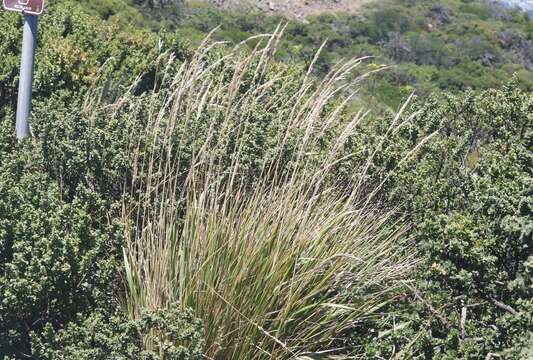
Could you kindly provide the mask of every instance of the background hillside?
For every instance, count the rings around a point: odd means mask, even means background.
[[[370,5],[377,0],[204,0],[204,1],[220,8],[240,11],[261,10],[267,13],[278,13],[290,17],[302,19],[309,15],[314,15],[326,12],[335,12],[339,13],[344,12],[359,12],[364,9],[365,5]],[[533,1],[529,0],[482,0],[486,4],[492,4],[499,5],[510,8],[518,8],[529,13],[533,12]],[[189,4],[201,2],[202,0],[188,0]],[[186,0],[177,0],[181,2]]]
[[[356,11],[327,12],[323,14],[307,16],[305,21],[291,20],[267,9],[267,17],[260,7],[251,6],[238,9],[237,2],[226,1],[210,5],[206,2],[166,3],[141,2],[133,8],[122,0],[114,0],[123,4],[121,8],[111,1],[106,7],[106,1],[91,5],[101,16],[128,21],[157,30],[163,28],[174,30],[193,44],[199,44],[205,35],[218,26],[213,38],[237,43],[255,34],[272,32],[278,25],[289,21],[278,56],[280,60],[296,63],[309,64],[318,48],[327,40],[326,46],[318,61],[317,72],[324,74],[343,58],[374,56],[367,62],[369,70],[389,65],[393,68],[374,76],[368,81],[361,96],[379,106],[397,107],[405,96],[416,90],[420,96],[440,90],[459,91],[470,89],[479,90],[501,85],[515,73],[521,87],[527,91],[533,88],[532,66],[533,62],[533,23],[525,12],[480,1],[444,0],[438,2],[425,0],[415,1],[390,0],[374,2],[363,7],[363,2],[309,2],[304,6],[343,9],[346,3],[355,4]]]
[[[294,18],[302,20],[311,15],[316,15],[327,12],[348,13],[353,13],[362,11],[364,6],[370,4],[377,0],[283,0],[206,0],[205,2],[223,9],[235,11],[261,11],[271,15],[276,14],[282,15],[290,18]],[[195,1],[188,1],[188,4],[194,6]]]

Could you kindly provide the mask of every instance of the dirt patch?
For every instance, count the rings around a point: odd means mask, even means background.
[[[262,11],[268,14],[273,14],[284,15],[291,18],[304,19],[308,16],[315,15],[327,12],[341,12],[354,13],[360,10],[364,6],[377,0],[204,0],[218,7],[230,10],[247,11]]]

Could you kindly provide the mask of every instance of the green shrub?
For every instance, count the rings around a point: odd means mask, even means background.
[[[203,338],[203,329],[201,323],[193,317],[191,311],[180,311],[176,305],[168,309],[151,312],[145,312],[136,320],[131,320],[118,316],[109,317],[104,314],[96,313],[72,322],[65,328],[58,331],[49,325],[39,334],[31,333],[33,354],[35,358],[46,360],[76,359],[84,360],[188,360],[203,359],[204,343]],[[152,350],[146,350],[146,342],[151,344]],[[142,337],[145,333],[149,337]]]
[[[430,359],[484,359],[489,352],[510,360],[520,358],[519,353],[531,347],[532,311],[531,263],[533,256],[531,245],[533,223],[531,218],[533,185],[532,180],[533,158],[531,145],[533,99],[530,93],[520,91],[514,81],[500,90],[488,90],[478,95],[471,93],[430,102],[418,109],[413,126],[406,126],[382,153],[384,165],[398,157],[395,153],[415,139],[435,130],[437,134],[417,155],[417,167],[402,167],[386,186],[388,199],[399,203],[413,218],[418,246],[426,259],[417,285],[404,295],[404,310],[400,304],[390,308],[391,314],[385,315],[375,324],[376,332],[370,336],[367,352],[389,358],[397,348],[397,356],[417,356]]]
[[[30,353],[27,347],[29,331],[40,329],[48,323],[58,326],[68,321],[71,316],[77,312],[97,304],[105,307],[113,288],[111,282],[115,273],[113,259],[115,225],[106,219],[107,211],[106,202],[87,185],[79,185],[74,195],[69,196],[58,180],[51,177],[43,168],[37,148],[23,144],[10,154],[1,154],[0,171],[0,354],[15,354]]]
[[[169,33],[162,33],[159,49],[156,36],[146,31],[123,29],[87,14],[79,4],[58,2],[49,6],[40,23],[40,44],[38,48],[31,129],[33,138],[18,144],[14,135],[14,109],[22,24],[20,15],[1,11],[0,16],[3,27],[0,37],[1,51],[7,55],[0,58],[0,173],[0,357],[33,355],[30,340],[30,333],[40,334],[45,329],[62,329],[79,314],[98,310],[107,311],[114,306],[114,296],[120,289],[117,284],[119,273],[117,263],[120,258],[123,237],[117,216],[123,192],[124,180],[131,166],[128,157],[131,137],[142,128],[142,124],[133,124],[125,119],[110,121],[104,116],[97,117],[90,110],[94,101],[113,101],[116,91],[122,92],[121,84],[130,84],[140,72],[146,74],[135,90],[140,94],[154,86],[158,55],[165,51],[173,52],[178,59],[183,59],[186,51],[180,39]]]

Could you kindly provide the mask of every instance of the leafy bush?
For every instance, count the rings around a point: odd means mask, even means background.
[[[59,325],[65,322],[78,311],[98,304],[105,306],[113,289],[111,285],[112,275],[115,271],[112,254],[118,227],[107,219],[107,202],[87,184],[77,184],[74,194],[69,194],[66,185],[48,172],[40,148],[29,143],[16,145],[9,120],[2,123],[2,144],[12,145],[0,153],[0,342],[0,353],[8,354],[13,351],[18,354],[27,353],[29,331],[42,328],[47,323]]]
[[[121,83],[131,83],[139,72],[146,72],[145,80],[137,84],[139,93],[153,87],[159,52],[173,51],[179,59],[185,52],[179,39],[169,34],[162,34],[161,49],[156,48],[157,37],[145,31],[122,31],[118,27],[87,15],[79,5],[61,2],[50,6],[40,24],[41,36],[37,61],[34,98],[34,109],[31,123],[32,139],[17,144],[14,134],[14,86],[17,80],[21,22],[19,15],[2,11],[0,17],[4,26],[0,36],[0,47],[8,56],[0,58],[0,92],[4,95],[0,101],[0,357],[34,355],[30,343],[30,333],[63,328],[80,313],[87,313],[99,309],[105,312],[114,306],[114,296],[118,291],[118,263],[123,237],[117,211],[122,197],[124,179],[131,167],[129,157],[130,139],[142,125],[124,121],[109,122],[105,117],[97,117],[90,110],[95,100],[111,101],[115,98],[112,89],[120,89]]]
[[[499,90],[490,90],[478,95],[470,93],[455,97],[449,95],[442,101],[433,101],[420,108],[412,126],[408,126],[382,151],[387,161],[399,157],[395,153],[420,136],[436,130],[438,134],[416,155],[418,163],[415,168],[403,167],[388,183],[387,195],[409,212],[416,225],[417,243],[426,260],[417,285],[411,285],[411,291],[404,294],[404,310],[395,307],[374,326],[382,332],[373,334],[367,349],[368,353],[389,358],[392,348],[399,349],[397,356],[409,354],[432,359],[465,358],[484,359],[491,353],[507,359],[520,358],[520,353],[531,347],[532,310],[531,263],[533,256],[531,245],[532,231],[531,208],[533,156],[531,150],[531,118],[533,99],[530,93],[521,92],[513,82]]]
[[[181,311],[177,306],[173,306],[168,309],[142,313],[138,320],[129,320],[120,316],[114,316],[110,318],[103,314],[95,313],[71,323],[64,329],[57,331],[48,324],[41,334],[31,333],[33,356],[39,359],[48,360],[73,359],[100,360],[106,359],[121,360],[131,359],[140,360],[186,360],[203,359],[204,344],[203,337],[203,329],[201,323],[191,315],[191,311]],[[146,343],[150,344],[151,350],[146,349]],[[141,334],[148,334],[146,338]]]

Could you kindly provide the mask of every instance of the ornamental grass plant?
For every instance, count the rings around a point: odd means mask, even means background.
[[[313,60],[306,72],[300,67],[281,65],[272,59],[282,35],[282,28],[271,34],[257,36],[248,40],[257,44],[254,50],[243,55],[241,43],[228,52],[219,44],[206,40],[190,60],[179,64],[174,62],[171,54],[162,54],[159,80],[151,93],[139,98],[126,94],[112,106],[115,115],[141,119],[145,135],[131,142],[134,170],[125,187],[123,213],[126,235],[124,251],[125,307],[131,318],[138,318],[144,309],[154,310],[176,306],[190,309],[204,323],[206,344],[205,357],[215,359],[275,359],[357,354],[358,349],[344,344],[341,337],[356,324],[377,313],[394,298],[394,290],[415,266],[416,258],[401,218],[395,212],[380,205],[375,197],[380,184],[366,182],[372,152],[359,165],[353,181],[341,183],[336,174],[337,166],[352,155],[346,152],[347,143],[367,114],[361,111],[352,114],[346,109],[355,93],[352,86],[364,76],[351,77],[352,71],[366,59],[354,59],[338,64],[322,81],[312,77]],[[389,126],[391,133],[402,124],[400,112]]]

